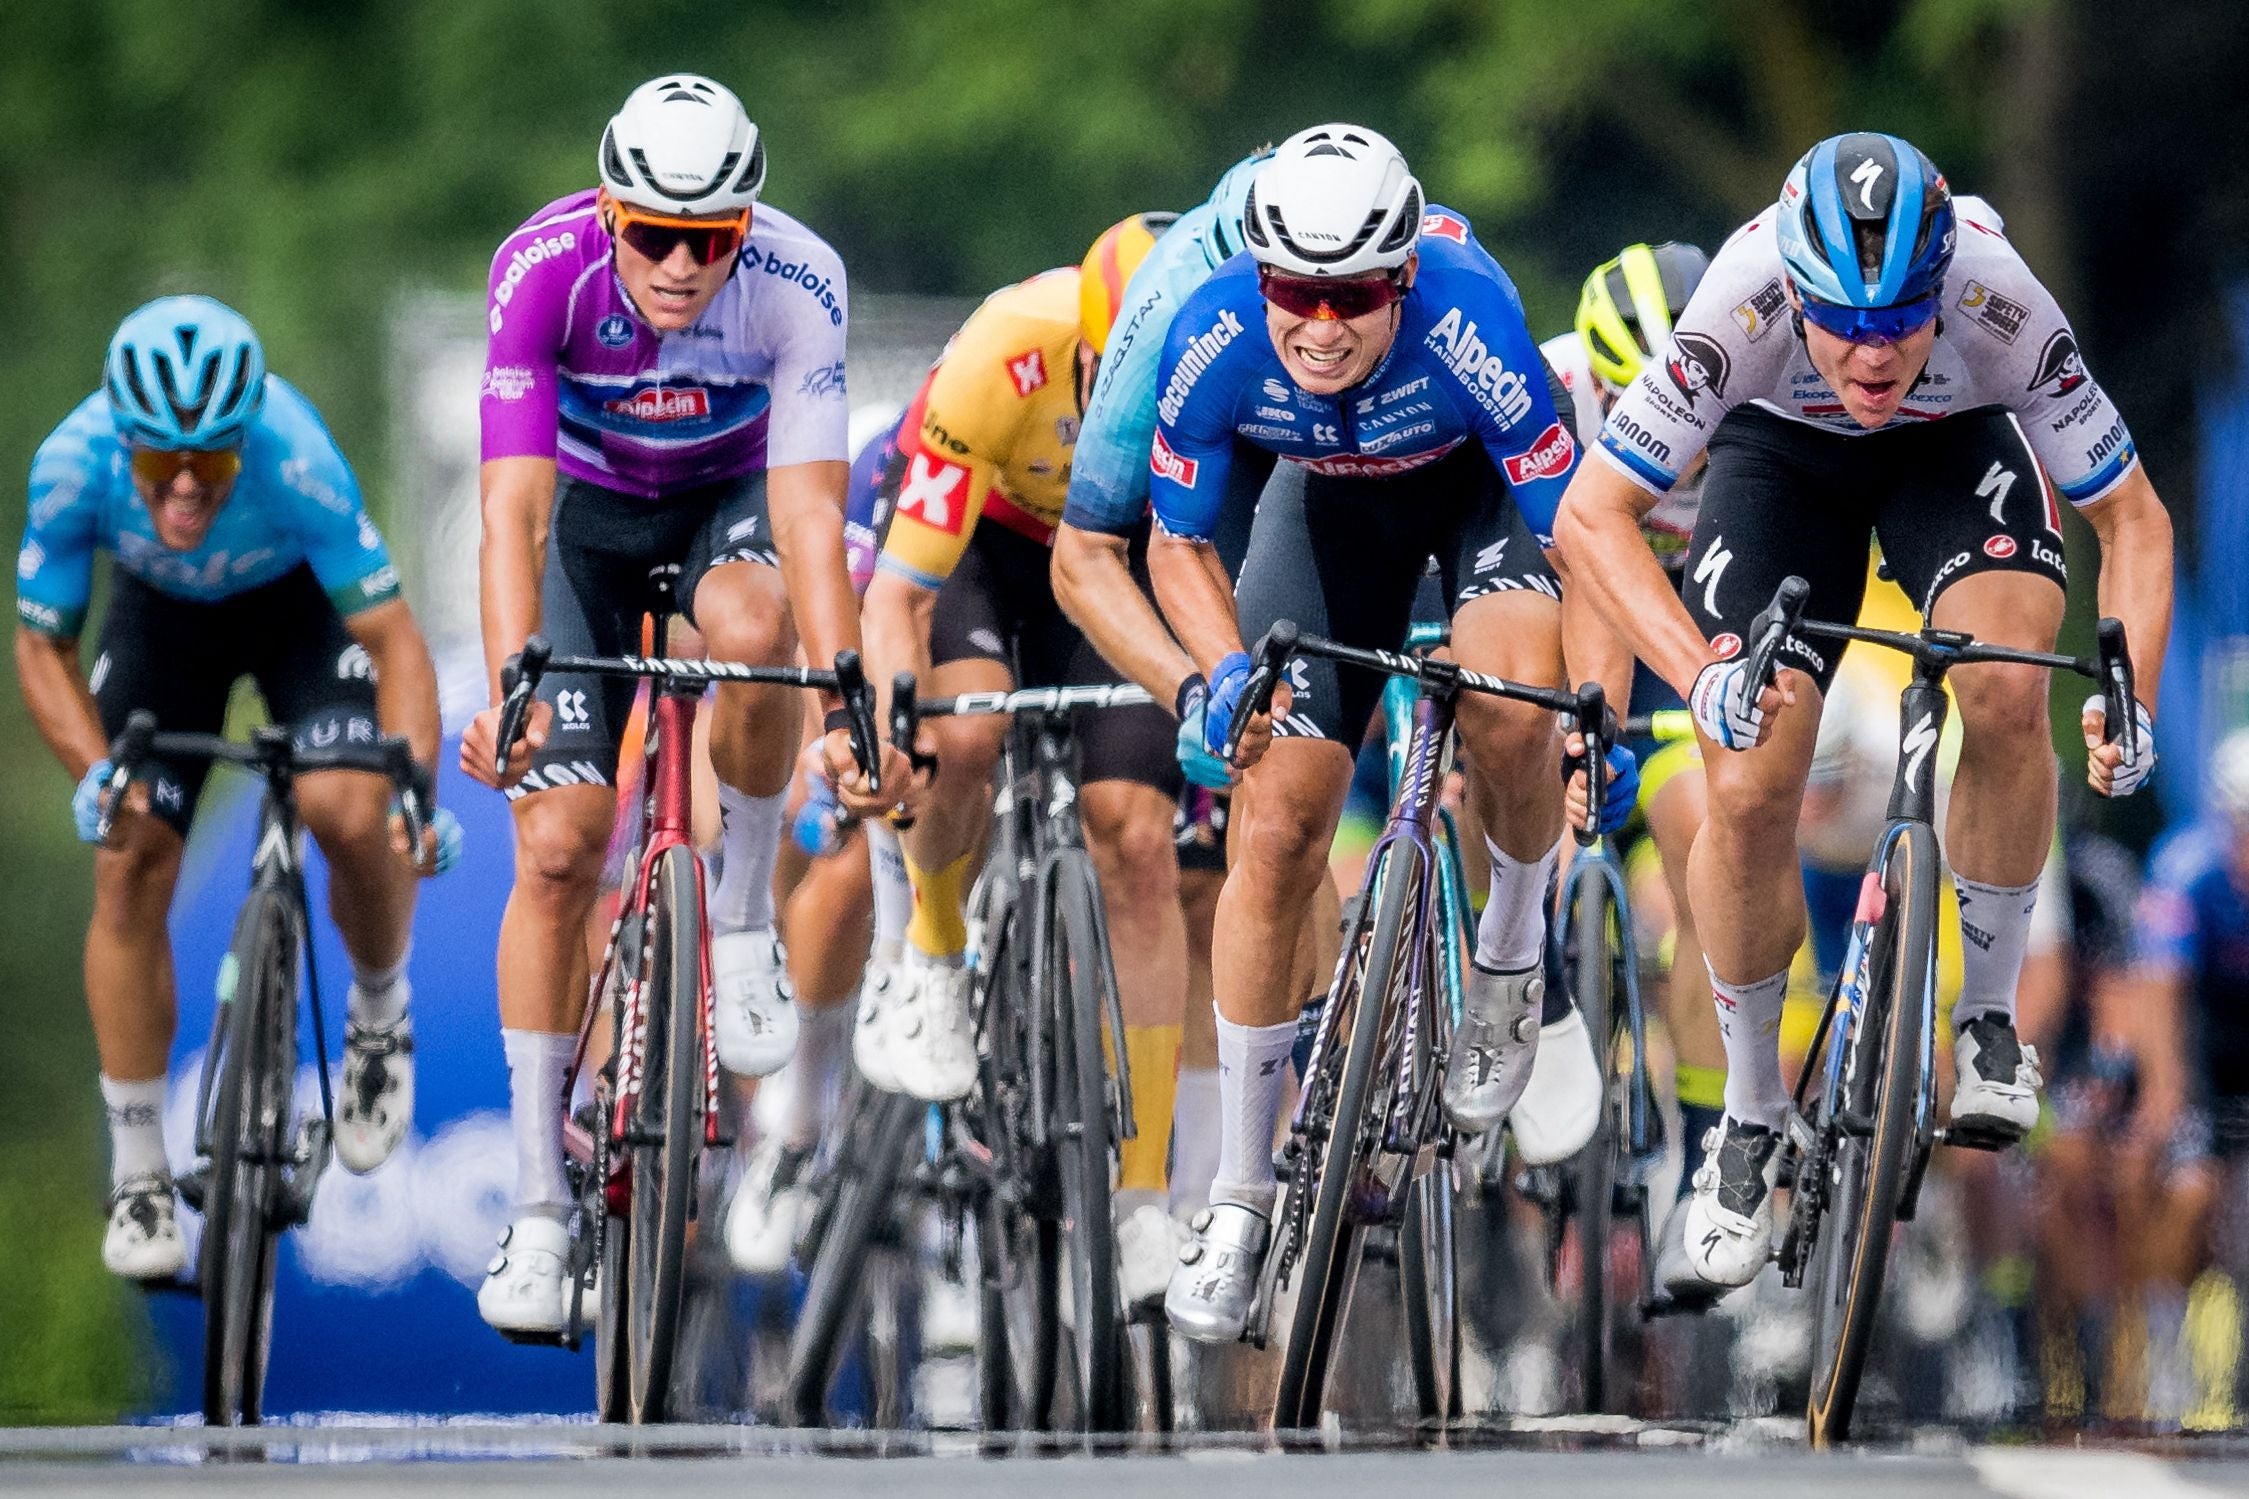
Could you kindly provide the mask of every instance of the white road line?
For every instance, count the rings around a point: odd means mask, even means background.
[[[2107,1451],[1986,1447],[1972,1449],[1965,1455],[1986,1487],[2011,1499],[2083,1499],[2090,1495],[2129,1495],[2136,1499],[2215,1499],[2226,1491],[2188,1480],[2176,1466],[2142,1454]]]

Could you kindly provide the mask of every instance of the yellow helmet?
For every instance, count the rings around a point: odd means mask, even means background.
[[[1106,230],[1093,244],[1082,261],[1080,285],[1081,329],[1085,342],[1097,356],[1104,352],[1112,325],[1123,300],[1125,288],[1135,270],[1177,215],[1166,212],[1137,213]]]
[[[1633,244],[1593,271],[1584,283],[1574,323],[1596,377],[1613,390],[1629,384],[1670,335],[1674,318],[1682,311],[1709,265],[1708,257],[1694,245],[1670,242],[1657,245]]]

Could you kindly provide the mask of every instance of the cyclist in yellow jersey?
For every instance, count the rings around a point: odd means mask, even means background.
[[[992,294],[956,334],[901,422],[893,471],[894,507],[863,610],[868,657],[880,683],[911,669],[933,696],[1029,685],[1122,681],[1054,602],[1047,551],[1062,511],[1081,414],[1122,287],[1170,217],[1143,213],[1112,228],[1078,267],[1050,271]],[[1080,722],[1081,816],[1101,885],[1127,1031],[1137,1129],[1124,1147],[1117,1204],[1124,1291],[1130,1301],[1161,1294],[1178,1242],[1163,1202],[1164,1165],[1186,977],[1185,929],[1179,902],[1173,811],[1180,784],[1170,712],[1149,706],[1084,715]],[[933,1101],[965,1096],[977,1074],[963,899],[990,804],[988,782],[1007,730],[1003,719],[934,719],[927,729],[940,769],[902,842],[914,900],[902,967],[862,1018],[854,1055],[876,1081]]]

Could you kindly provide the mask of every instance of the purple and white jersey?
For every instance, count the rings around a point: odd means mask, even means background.
[[[482,458],[554,457],[562,475],[650,499],[780,466],[849,458],[845,392],[846,287],[842,261],[826,243],[791,216],[759,204],[733,274],[694,326],[661,334],[642,321],[619,281],[591,189],[550,204],[501,244],[493,262],[488,293],[488,353],[481,394]]]

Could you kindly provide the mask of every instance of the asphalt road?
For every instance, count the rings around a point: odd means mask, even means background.
[[[1169,1452],[983,1454],[975,1437],[807,1434],[744,1426],[676,1427],[644,1431],[569,1423],[297,1426],[212,1434],[191,1426],[0,1431],[0,1491],[48,1499],[224,1487],[264,1497],[411,1492],[418,1499],[505,1499],[669,1487],[695,1494],[819,1495],[821,1499],[892,1499],[901,1492],[934,1499],[996,1499],[1065,1493],[1075,1499],[1185,1492],[1262,1499],[1411,1492],[1415,1499],[1595,1499],[1609,1495],[1679,1499],[1995,1495],[2026,1499],[2180,1499],[2249,1493],[2249,1446],[2238,1440],[2102,1448],[1974,1445],[1946,1432],[1924,1432],[1906,1446],[1822,1454],[1805,1451],[1786,1423],[1764,1422],[1709,1428],[1552,1420],[1479,1432],[1455,1451],[1353,1450],[1288,1454],[1245,1441],[1206,1441]]]

